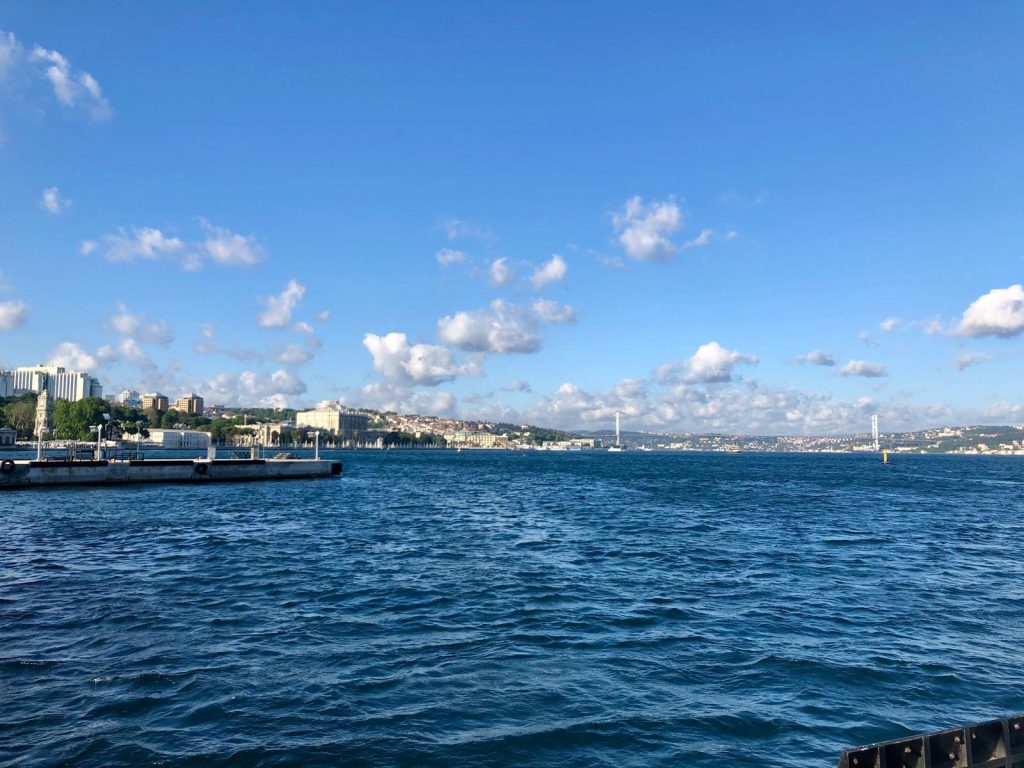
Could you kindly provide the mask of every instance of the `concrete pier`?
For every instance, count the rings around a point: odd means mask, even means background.
[[[7,459],[0,463],[0,490],[22,488],[75,485],[104,485],[150,483],[186,483],[239,482],[329,477],[342,474],[341,461],[312,459],[209,459],[155,459],[72,461],[56,460],[27,461]]]

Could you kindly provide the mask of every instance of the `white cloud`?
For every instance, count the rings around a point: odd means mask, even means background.
[[[460,250],[445,248],[436,252],[435,257],[438,263],[444,266],[449,266],[453,264],[465,262],[468,258],[468,254]]]
[[[887,366],[881,363],[862,360],[849,360],[842,368],[837,371],[838,375],[846,377],[860,377],[875,378],[887,376]]]
[[[311,335],[315,333],[314,329],[309,323],[304,321],[296,322],[292,329],[296,332],[304,334]]]
[[[89,73],[82,71],[73,71],[69,61],[61,54],[55,50],[48,50],[40,46],[35,46],[29,57],[30,62],[43,64],[44,75],[49,80],[57,100],[68,107],[83,106],[89,109],[91,116],[98,121],[108,118],[113,114],[111,108],[99,84]]]
[[[956,367],[960,372],[972,365],[991,360],[992,356],[987,354],[968,351],[957,356],[954,361]]]
[[[242,362],[252,362],[261,360],[263,356],[256,350],[240,348],[236,346],[227,349],[222,348],[217,338],[216,327],[211,323],[201,325],[201,337],[193,345],[194,352],[204,355],[222,354]]]
[[[50,213],[56,215],[61,213],[71,207],[73,201],[69,199],[61,199],[58,187],[54,186],[43,190],[40,200],[40,206]]]
[[[157,260],[165,258],[184,259],[187,251],[187,245],[179,238],[166,236],[159,229],[151,228],[133,229],[130,235],[121,228],[117,234],[107,235],[103,238],[106,247],[104,255],[107,260],[113,262],[133,262],[139,260]],[[98,246],[94,241],[83,241],[81,252],[87,255],[95,251]]]
[[[373,408],[384,411],[391,411],[402,414],[426,414],[445,417],[455,415],[457,402],[453,394],[439,390],[415,391],[383,381],[371,383],[346,394],[341,400],[348,405],[355,407]]]
[[[895,332],[899,327],[901,319],[897,317],[890,317],[882,321],[879,326],[880,330],[888,334]]]
[[[459,376],[478,376],[482,373],[476,363],[457,364],[451,351],[443,347],[429,344],[409,344],[406,334],[394,332],[381,336],[370,333],[364,335],[363,343],[373,358],[373,368],[393,385],[408,387],[419,385],[434,386]]]
[[[49,365],[66,367],[71,370],[88,371],[97,367],[98,363],[97,359],[89,354],[76,343],[72,342],[61,342],[51,352],[48,359]]]
[[[858,340],[867,346],[878,346],[878,342],[873,339],[868,331],[860,331],[857,336]]]
[[[449,240],[468,238],[473,238],[483,240],[489,240],[493,238],[493,232],[488,228],[457,219],[447,219],[442,224],[442,228]]]
[[[652,261],[665,259],[678,249],[669,237],[682,226],[682,212],[674,200],[654,201],[646,206],[638,195],[627,201],[621,212],[612,214],[612,224],[625,251],[632,258],[639,261]]]
[[[696,237],[686,242],[682,245],[682,250],[709,245],[715,232],[711,229],[703,229]],[[727,239],[731,239],[736,233],[728,233]]]
[[[331,314],[331,310],[325,309],[318,313],[314,318],[319,322],[326,322],[329,318]]]
[[[820,366],[835,366],[835,358],[833,353],[815,349],[797,358],[797,361],[801,363],[809,363]]]
[[[509,284],[515,277],[514,272],[508,263],[508,259],[503,257],[494,260],[490,266],[489,275],[489,281],[491,285],[499,287]]]
[[[20,50],[20,46],[13,33],[5,33],[0,29],[0,80],[5,79],[14,65],[16,57]]]
[[[732,381],[736,367],[741,364],[757,364],[759,359],[755,356],[724,348],[715,340],[698,347],[694,355],[684,361],[662,365],[655,373],[655,379],[663,383],[685,381],[685,382],[720,383]]]
[[[0,331],[7,331],[12,330],[21,326],[26,322],[28,313],[28,307],[23,301],[6,301],[0,303]]]
[[[224,228],[214,226],[201,218],[200,222],[207,234],[202,244],[204,249],[214,261],[222,265],[243,266],[252,266],[261,262],[263,258],[263,251],[253,236],[244,236],[236,234]]]
[[[538,299],[531,304],[531,309],[538,318],[544,322],[552,324],[558,324],[571,323],[576,321],[579,312],[573,307],[569,305],[563,305],[554,300]]]
[[[439,333],[442,341],[464,350],[502,354],[517,353],[533,353],[541,348],[542,340],[539,334],[535,317],[515,305],[509,305],[499,299],[490,304],[490,310],[481,309],[470,312],[459,312],[452,316],[443,317],[438,322]]]
[[[305,287],[292,278],[280,295],[261,299],[267,309],[257,315],[259,323],[262,327],[271,328],[284,328],[292,323],[292,313],[303,297],[306,291]]]
[[[527,393],[532,392],[531,386],[525,381],[514,379],[508,384],[500,388],[501,391],[508,392],[522,392]]]
[[[955,331],[958,335],[977,336],[996,336],[1007,338],[1019,335],[1024,329],[1024,287],[1020,284],[1015,284],[1005,288],[992,290],[975,300],[964,312],[960,322]]]
[[[140,260],[154,261],[164,259],[176,260],[185,271],[196,271],[202,268],[205,257],[225,266],[253,266],[263,259],[263,250],[252,236],[237,235],[226,229],[211,225],[204,219],[200,219],[200,224],[207,234],[204,240],[196,242],[186,242],[180,238],[166,235],[159,229],[147,227],[139,228],[132,227],[130,233],[121,228],[114,234],[109,234],[102,237],[105,259],[114,262],[134,262]],[[90,255],[101,247],[96,240],[84,240],[79,251],[84,255]]]
[[[149,322],[145,316],[133,314],[122,304],[118,304],[116,314],[111,317],[110,324],[118,333],[127,336],[137,336],[144,341],[168,346],[173,340],[173,333],[167,321]]]
[[[568,270],[568,266],[564,259],[558,254],[554,254],[549,261],[535,269],[530,279],[535,290],[539,290],[548,285],[562,280],[566,275]]]
[[[298,344],[288,344],[276,350],[274,356],[275,360],[285,365],[296,366],[304,364],[308,362],[315,356],[314,352]]]
[[[291,397],[305,393],[307,388],[305,383],[294,373],[281,368],[269,374],[264,372],[244,371],[240,373],[221,373],[199,387],[208,401],[230,405],[243,405],[267,407],[286,407]]]

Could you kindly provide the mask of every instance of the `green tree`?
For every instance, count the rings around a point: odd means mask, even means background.
[[[27,394],[21,396],[4,399],[2,408],[4,421],[9,425],[17,430],[20,439],[32,439],[35,421],[35,411],[37,398],[35,394]]]
[[[106,423],[103,415],[109,412],[109,403],[99,398],[87,398],[73,402],[61,400],[54,401],[53,414],[53,436],[61,439],[78,440],[89,440],[92,436],[90,427]]]

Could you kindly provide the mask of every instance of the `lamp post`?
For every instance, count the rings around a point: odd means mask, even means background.
[[[110,422],[110,414],[106,413],[102,414],[103,420],[95,427],[91,428],[91,432],[93,430],[97,432],[97,444],[95,456],[97,461],[103,460],[102,436],[105,423]]]

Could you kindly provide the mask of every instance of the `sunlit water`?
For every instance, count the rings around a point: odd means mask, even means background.
[[[842,747],[1024,711],[1024,561],[1021,557],[1024,462],[1011,458],[898,457],[884,468],[875,456],[455,453],[346,452],[343,478],[273,483],[21,491],[0,494],[0,763],[16,765],[687,766],[832,766]]]

